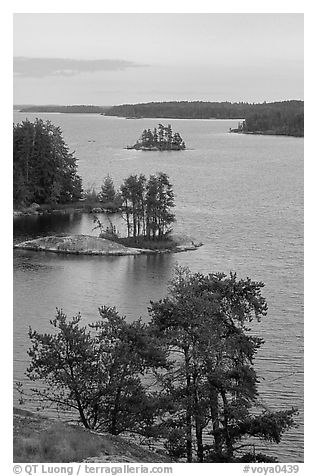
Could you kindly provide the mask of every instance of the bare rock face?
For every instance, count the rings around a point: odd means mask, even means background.
[[[126,247],[112,241],[88,235],[72,235],[68,236],[58,235],[53,236],[49,236],[23,242],[15,245],[15,248],[38,251],[46,251],[72,254],[116,256],[127,255],[136,255],[141,254],[140,250]]]
[[[87,235],[55,235],[53,236],[48,236],[15,244],[14,248],[36,251],[45,251],[59,253],[82,255],[115,256],[119,256],[162,253],[179,252],[195,250],[203,244],[195,241],[187,237],[178,236],[172,237],[176,245],[173,250],[167,249],[154,250],[150,249],[127,247],[114,241],[104,238]]]

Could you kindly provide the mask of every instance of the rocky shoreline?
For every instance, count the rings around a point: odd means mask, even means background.
[[[110,240],[89,235],[55,235],[53,236],[48,236],[22,242],[14,245],[14,248],[33,251],[41,251],[59,253],[81,255],[106,256],[122,256],[148,254],[157,254],[190,251],[195,250],[203,244],[186,237],[177,237],[173,238],[176,247],[169,249],[162,249],[158,250],[137,248],[128,247]]]

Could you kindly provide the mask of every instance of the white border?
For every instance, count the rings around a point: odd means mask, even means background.
[[[310,162],[311,142],[315,127],[312,117],[312,109],[315,105],[313,90],[316,86],[316,76],[315,71],[316,55],[314,47],[316,43],[315,35],[317,18],[312,1],[268,1],[264,2],[244,1],[209,2],[205,1],[185,2],[166,0],[153,2],[142,0],[108,2],[99,0],[76,1],[55,0],[50,3],[36,0],[23,1],[19,0],[2,6],[0,19],[1,23],[0,29],[2,50],[2,75],[1,89],[2,93],[1,136],[5,145],[2,149],[2,182],[1,186],[2,220],[1,246],[2,252],[1,280],[2,300],[2,336],[1,355],[3,388],[7,391],[1,392],[2,416],[2,454],[6,456],[5,461],[9,471],[3,470],[3,474],[12,474],[12,337],[12,254],[8,252],[12,247],[12,166],[11,155],[13,86],[12,85],[13,23],[13,13],[305,13],[305,19],[305,183],[305,252],[309,257],[305,264],[305,313],[307,321],[305,327],[305,372],[307,376],[305,383],[305,464],[301,466],[300,474],[313,474],[309,468],[313,468],[315,449],[316,411],[313,402],[315,394],[315,355],[311,352],[315,345],[316,336],[315,311],[312,301],[316,295],[314,274],[315,268],[315,217],[315,198],[313,191],[316,187],[315,167],[313,163],[317,160],[315,149]],[[192,469],[208,475],[212,471],[216,474],[244,474],[240,465],[205,465],[193,468],[182,465],[181,472],[176,470],[173,474],[190,474]]]

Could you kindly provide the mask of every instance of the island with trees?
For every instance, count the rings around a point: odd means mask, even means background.
[[[169,178],[166,173],[160,172],[152,175],[147,179],[144,174],[136,175],[131,175],[124,180],[119,191],[115,190],[111,176],[106,176],[99,195],[100,200],[107,200],[108,205],[110,200],[120,205],[119,211],[126,228],[122,235],[112,222],[110,216],[106,213],[106,225],[99,215],[103,208],[93,208],[95,228],[99,230],[99,237],[91,235],[47,236],[15,244],[15,248],[37,251],[48,251],[60,253],[107,256],[118,255],[116,256],[173,252],[195,250],[203,244],[185,235],[176,235],[172,233],[172,225],[176,218],[172,210],[175,205],[173,188]]]
[[[117,191],[109,174],[104,179],[99,192],[94,189],[83,191],[81,178],[77,173],[77,160],[65,144],[60,128],[47,121],[36,119],[34,123],[27,120],[19,124],[14,124],[13,133],[13,197],[16,214],[35,214],[70,210],[89,211],[95,215],[94,221],[99,231],[99,237],[88,235],[50,236],[15,244],[16,248],[64,253],[99,255],[125,255],[146,253],[194,250],[202,244],[189,238],[172,236],[172,223],[176,220],[172,210],[175,205],[173,187],[167,174],[160,172],[147,178],[142,174],[128,176]],[[160,125],[157,135],[159,144],[167,149],[177,142],[182,145],[183,141],[178,133],[173,134],[170,126],[165,127]],[[121,236],[110,220],[108,213],[119,213],[126,225],[126,232]],[[107,224],[102,223],[98,214],[106,212]]]
[[[171,125],[169,124],[166,126],[159,124],[157,128],[155,127],[153,130],[149,129],[144,129],[140,138],[133,146],[127,146],[127,149],[131,149],[147,151],[176,151],[185,150],[186,146],[184,141],[181,136],[178,132],[173,133]]]

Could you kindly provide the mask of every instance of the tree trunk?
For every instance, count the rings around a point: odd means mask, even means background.
[[[191,413],[189,409],[187,409],[186,412],[186,446],[187,462],[190,463],[192,462],[192,439],[191,420]]]
[[[219,459],[222,455],[222,446],[220,430],[219,414],[218,393],[217,389],[211,384],[209,384],[210,386],[209,394],[211,414],[211,418],[213,427],[214,447],[215,452]]]
[[[189,370],[189,359],[188,350],[184,349],[185,357],[186,381],[187,402],[186,409],[186,446],[187,462],[190,463],[192,462],[192,411],[191,380]]]
[[[126,200],[125,205],[125,210],[127,226],[127,236],[130,237],[130,215],[128,207],[128,203]]]
[[[197,383],[197,376],[196,371],[193,377],[193,378],[194,407],[195,421],[196,438],[197,448],[197,454],[198,460],[201,464],[202,463],[204,458],[203,439],[203,428],[202,419],[200,414],[199,403]]]
[[[197,451],[197,457],[199,462],[202,463],[204,459],[203,436],[204,421],[204,417],[201,412],[199,396],[199,381],[198,360],[196,354],[196,346],[194,343],[193,348],[193,361],[192,382],[193,404],[193,411],[195,418],[195,428]]]
[[[121,394],[121,386],[119,386],[116,393],[113,411],[112,413],[111,424],[110,433],[114,435],[116,435],[118,434],[117,427],[117,419]]]
[[[225,433],[225,438],[227,453],[229,460],[232,459],[234,451],[231,437],[230,436],[228,425],[228,403],[225,391],[223,389],[220,391],[223,402],[224,408],[224,423],[223,421]]]
[[[79,391],[75,391],[75,396],[81,420],[85,428],[90,429],[90,426],[88,422],[84,413],[83,409],[78,392]]]
[[[137,216],[135,207],[135,203],[133,203],[132,206],[132,213],[133,229],[133,237],[136,238],[137,234]]]

